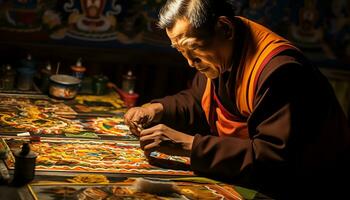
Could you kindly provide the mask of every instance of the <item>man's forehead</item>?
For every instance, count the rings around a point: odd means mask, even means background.
[[[172,47],[177,48],[186,46],[190,46],[196,43],[197,41],[197,39],[192,37],[192,38],[187,37],[183,37],[177,40],[176,41],[172,40],[171,45]]]
[[[170,29],[166,29],[168,35],[172,43],[172,46],[179,46],[185,45],[189,43],[193,43],[198,40],[197,34],[195,34],[195,32],[190,24],[188,20],[184,19],[177,19],[175,23]]]
[[[180,18],[182,19],[177,19],[172,27],[166,29],[166,31],[168,35],[171,40],[175,40],[185,36],[188,36],[191,31],[191,26],[189,22],[186,18]]]

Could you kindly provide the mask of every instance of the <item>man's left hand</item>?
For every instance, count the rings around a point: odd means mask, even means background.
[[[160,124],[153,127],[141,131],[140,136],[140,141],[141,147],[145,152],[146,156],[153,151],[158,151],[170,155],[186,156],[190,156],[190,154],[194,137],[190,135],[177,131],[163,124]]]

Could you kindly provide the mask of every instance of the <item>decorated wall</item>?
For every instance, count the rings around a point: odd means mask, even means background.
[[[120,45],[147,44],[165,46],[169,44],[163,32],[156,27],[157,15],[160,7],[166,0],[45,0],[2,0],[0,12],[0,28],[1,40],[11,40],[12,33],[20,33],[24,36],[28,35],[36,39],[31,42],[41,42],[85,45],[114,47]],[[266,25],[280,34],[285,36],[303,48],[319,48],[323,45],[328,45],[334,54],[343,59],[350,54],[350,38],[349,34],[350,14],[350,2],[346,0],[335,0],[331,1],[309,0],[238,0],[234,2],[238,8],[237,13]],[[24,37],[23,41],[32,39]]]
[[[141,1],[137,0],[49,0],[45,1],[41,0],[7,0],[1,1],[0,22],[0,27],[1,33],[5,35],[10,32],[21,33],[31,35],[36,32],[38,41],[46,41],[52,43],[69,42],[82,44],[81,41],[94,42],[92,45],[100,45],[113,46],[119,44],[126,44],[149,43],[153,45],[164,44],[165,39],[163,34],[154,26],[159,6],[163,2],[158,0],[145,0]],[[91,43],[84,43],[90,46]]]
[[[170,48],[168,39],[165,33],[156,26],[157,18],[159,10],[166,0],[0,0],[0,65],[5,66],[9,64],[16,68],[21,67],[21,61],[30,53],[37,64],[37,71],[46,66],[49,61],[55,66],[61,65],[60,73],[70,73],[71,66],[75,64],[78,58],[82,58],[83,64],[87,69],[86,75],[104,74],[113,82],[120,86],[123,74],[132,69],[137,77],[136,90],[140,95],[139,103],[143,103],[152,99],[172,94],[187,87],[196,71],[187,67],[186,60],[175,50]],[[317,65],[332,68],[350,69],[350,0],[340,0],[325,1],[317,0],[233,0],[236,6],[238,15],[242,15],[263,24],[292,41],[304,51]]]

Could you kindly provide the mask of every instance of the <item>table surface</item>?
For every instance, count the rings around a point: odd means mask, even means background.
[[[91,96],[81,95],[76,98],[75,102],[86,107],[79,106],[78,109],[84,110],[74,116],[86,117],[86,115],[102,118],[114,116],[115,112],[107,109],[106,106],[109,103],[113,105],[116,109],[119,116],[124,116],[120,113],[126,112],[126,108],[125,106],[117,94],[113,92],[103,96]],[[35,171],[36,176],[32,183],[36,183],[44,181],[65,182],[70,178],[86,173],[87,172],[82,172],[66,171],[62,172],[52,171]],[[0,184],[0,199],[9,199],[7,200],[23,199],[28,200],[32,198],[27,186],[19,187],[13,187],[15,186]],[[94,173],[104,175],[113,183],[119,182],[128,178],[148,177],[155,178],[172,179],[178,177],[185,177],[175,174],[169,175],[143,174],[103,173]],[[242,196],[246,199],[269,199],[269,198],[255,191],[238,187],[234,187],[239,193]],[[42,95],[35,96],[37,95],[9,94],[4,94],[0,93],[0,97],[8,100],[1,103],[8,102],[12,102],[7,99],[18,98],[48,98]],[[8,112],[6,105],[2,104],[0,107],[0,115],[4,113]],[[63,103],[69,107],[77,107],[76,104],[69,102],[58,101],[58,103]],[[7,137],[13,133],[5,133],[3,128],[0,128],[0,137],[6,136]],[[35,135],[34,129],[27,129],[22,127],[21,131],[28,131],[31,135]],[[99,136],[96,140],[102,140],[106,138]],[[12,178],[13,171],[11,168],[9,171]],[[45,138],[46,134],[42,134],[40,138]],[[41,133],[40,130],[35,129],[36,133]],[[48,116],[55,116],[51,112]],[[100,101],[103,103],[95,103]],[[85,105],[87,101],[89,105]],[[49,138],[53,138],[51,134]],[[11,129],[11,126],[7,130]],[[106,137],[110,139],[110,136]],[[89,174],[95,174],[90,172]]]

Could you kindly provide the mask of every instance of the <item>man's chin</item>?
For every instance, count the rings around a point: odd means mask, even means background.
[[[214,79],[218,77],[220,75],[218,73],[207,71],[209,72],[202,72],[206,77],[210,79]]]

